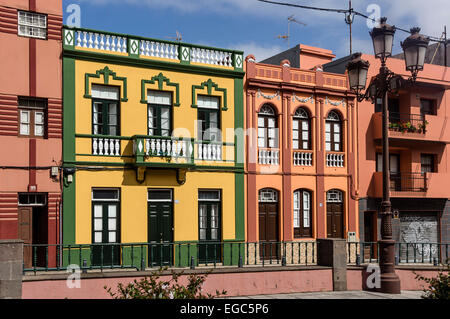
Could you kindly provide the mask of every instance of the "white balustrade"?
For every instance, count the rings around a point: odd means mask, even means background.
[[[258,152],[258,163],[264,165],[279,165],[279,149],[259,149]]]
[[[165,58],[175,60],[179,60],[179,53],[178,55],[179,46],[175,44],[158,42],[152,41],[140,40],[141,55],[152,57]]]
[[[293,162],[294,166],[312,166],[313,164],[313,153],[311,152],[294,152],[293,155]]]
[[[122,53],[128,53],[128,38],[124,36],[105,34],[98,32],[75,30],[75,47],[80,48]],[[232,52],[196,47],[190,47],[190,61],[195,62],[212,65],[219,66],[233,67],[233,54]],[[180,45],[174,43],[170,43],[148,40],[139,40],[140,55],[149,57],[164,58],[179,61],[179,55]]]
[[[145,143],[144,152],[146,156],[153,157],[163,157],[186,158],[190,158],[190,154],[192,154],[192,147],[191,143],[183,140],[173,139],[164,139],[154,137],[156,138],[151,138],[145,139]]]
[[[326,156],[326,163],[327,167],[344,167],[344,154],[331,153],[327,153]]]
[[[113,36],[106,34],[92,32],[82,31],[76,31],[77,35],[76,36],[76,47],[98,50],[110,51],[111,52],[127,53],[128,39],[125,37],[117,36]]]
[[[120,156],[120,140],[111,138],[112,139],[106,138],[93,138],[92,141],[92,154],[94,155],[115,156]]]
[[[232,53],[230,52],[220,51],[201,48],[192,47],[190,50],[191,61],[200,63],[216,65],[231,67],[233,66],[232,59]]]
[[[197,147],[197,158],[198,160],[211,161],[222,161],[222,144],[199,143]]]

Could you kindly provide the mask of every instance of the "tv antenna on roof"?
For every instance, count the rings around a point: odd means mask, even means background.
[[[182,42],[182,37],[181,33],[177,30],[176,31],[176,37],[165,37],[168,38],[173,39],[178,42]]]
[[[301,25],[306,26],[307,24],[297,20],[294,17],[294,15],[292,15],[287,18],[288,22],[287,35],[278,35],[277,37],[278,39],[282,39],[288,42],[288,48],[290,48],[289,40],[290,38],[290,23],[293,22]]]

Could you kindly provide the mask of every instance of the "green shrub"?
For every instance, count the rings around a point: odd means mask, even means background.
[[[438,276],[433,278],[429,278],[416,274],[416,279],[426,282],[429,286],[422,290],[426,293],[421,297],[424,299],[439,299],[450,300],[450,265],[447,263],[447,271],[441,270],[439,271]]]
[[[226,295],[227,292],[224,290],[220,292],[216,290],[216,294],[212,295],[208,293],[204,294],[202,291],[202,286],[210,272],[203,275],[192,274],[188,276],[188,282],[185,286],[181,285],[178,281],[180,277],[184,272],[177,274],[172,270],[171,272],[172,278],[165,281],[159,280],[163,272],[168,269],[167,268],[162,268],[139,280],[136,280],[126,285],[119,283],[117,287],[117,291],[113,293],[112,288],[104,287],[113,299],[210,299]]]

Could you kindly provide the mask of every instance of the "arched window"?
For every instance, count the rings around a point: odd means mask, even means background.
[[[342,145],[342,121],[338,113],[332,110],[328,115],[325,124],[325,151],[331,151],[340,152],[343,150]]]
[[[310,191],[301,189],[294,192],[294,205],[293,216],[294,236],[295,238],[306,237],[312,237],[312,210],[311,203],[312,195]]]
[[[293,149],[308,150],[312,149],[311,148],[310,118],[308,112],[303,108],[298,108],[294,115],[293,120]]]
[[[278,148],[278,141],[277,126],[276,113],[273,107],[265,103],[261,108],[258,114],[258,147],[263,148]]]

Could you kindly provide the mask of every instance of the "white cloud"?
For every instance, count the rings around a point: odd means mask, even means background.
[[[201,12],[205,14],[212,12],[227,14],[248,14],[266,19],[281,19],[293,14],[300,20],[311,26],[317,26],[330,25],[339,22],[340,27],[344,27],[343,14],[303,9],[285,6],[274,5],[253,0],[78,0],[82,2],[95,5],[108,5],[113,4],[146,6],[152,8],[174,9],[183,12]],[[355,10],[365,14],[369,14],[366,10],[370,4],[378,4],[381,8],[381,16],[388,16],[388,22],[407,29],[416,25],[421,26],[424,33],[436,36],[442,34],[443,26],[450,21],[450,0],[442,0],[425,1],[421,0],[404,0],[400,1],[384,0],[361,0],[352,2]],[[321,0],[309,1],[277,0],[282,2],[327,8],[346,9],[348,5],[348,0]]]
[[[252,20],[256,33],[259,25],[270,24],[274,31],[273,37],[280,32],[280,28],[286,29],[287,25],[286,18],[293,13],[297,20],[307,23],[307,27],[299,26],[301,31],[295,26],[291,25],[291,46],[299,42],[302,32],[314,32],[315,38],[309,40],[312,44],[333,50],[337,57],[349,54],[348,26],[344,23],[344,15],[340,13],[317,11],[268,4],[253,0],[78,0],[89,5],[108,5],[115,4],[125,7],[130,5],[139,6],[144,10],[168,9],[187,14],[218,14]],[[444,25],[450,21],[450,0],[425,1],[421,0],[354,0],[353,5],[355,10],[367,15],[372,13],[366,11],[369,5],[376,4],[381,7],[381,16],[387,16],[389,23],[405,29],[420,25],[423,34],[440,37],[442,33]],[[353,26],[353,51],[372,53],[371,41],[365,19],[361,17],[356,17]],[[240,44],[246,52],[254,54],[258,61],[285,49],[284,43],[273,38],[270,44],[260,44],[253,41]],[[336,8],[343,9],[348,8],[348,0],[312,0],[308,1],[288,0],[279,0],[277,1],[327,8]],[[402,52],[399,43],[409,35],[405,32],[397,31],[394,47],[394,53]]]
[[[242,14],[243,15],[250,15],[261,18],[281,21],[291,15],[294,14],[297,19],[312,25],[324,25],[328,24],[332,21],[342,21],[343,14],[336,14],[320,11],[315,11],[285,6],[276,5],[260,2],[256,0],[79,0],[80,2],[95,5],[109,5],[113,4],[146,6],[151,8],[168,9],[174,9],[186,13],[201,12],[205,14],[211,12],[232,15]],[[328,8],[337,8],[335,0],[321,0],[314,4],[308,3],[304,5],[315,5]],[[291,0],[290,3],[296,3]],[[321,17],[321,19],[316,18]]]
[[[258,44],[254,42],[248,42],[246,43],[242,43],[230,46],[229,48],[232,49],[244,51],[244,57],[251,54],[255,56],[256,61],[261,61],[272,56],[281,52],[287,49],[287,47],[283,48],[282,46],[274,45],[276,46],[264,45]]]
[[[353,53],[358,52],[360,52],[368,54],[373,54],[373,46],[371,38],[368,35],[366,38],[354,37],[352,39],[352,51]],[[343,37],[340,43],[340,44],[334,53],[335,54],[337,58],[349,55],[350,51],[349,52],[350,48],[349,43],[350,41],[348,37],[344,38]]]
[[[442,34],[444,25],[449,24],[450,18],[450,1],[446,0],[435,0],[431,1],[415,0],[401,1],[396,1],[382,0],[381,3],[386,6],[384,12],[382,9],[382,15],[388,16],[388,22],[403,28],[408,29],[414,26],[419,26],[422,30],[421,32],[425,34],[438,37]],[[402,32],[402,36],[407,34]]]

